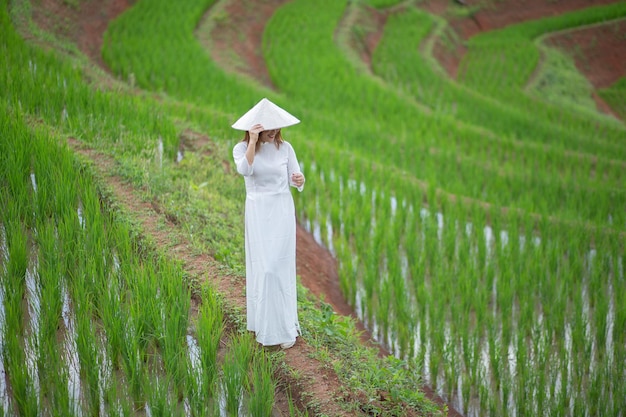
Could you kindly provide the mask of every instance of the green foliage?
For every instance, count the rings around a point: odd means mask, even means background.
[[[541,66],[540,74],[536,75],[530,87],[531,92],[535,94],[545,101],[550,102],[563,107],[574,106],[585,108],[590,111],[596,111],[596,104],[592,97],[593,87],[590,83],[577,69],[574,62],[571,58],[555,49],[543,48],[544,60]]]
[[[241,103],[254,103],[259,100],[259,91],[237,82],[236,76],[224,73],[217,67],[193,37],[193,31],[205,10],[213,4],[214,0],[191,1],[182,3],[175,3],[157,0],[139,2],[110,24],[104,36],[102,55],[112,71],[127,80],[131,75],[141,87],[158,91],[171,92],[191,103],[207,104],[217,106],[222,112],[237,113],[243,109]]]
[[[259,350],[253,357],[253,371],[250,383],[250,398],[248,404],[248,410],[250,414],[256,416],[271,415],[274,405],[275,393],[277,385],[273,378],[273,371],[274,367],[271,361],[271,357],[263,350]]]
[[[598,93],[611,107],[622,119],[626,118],[626,100],[623,98],[626,97],[626,78],[621,78],[611,86],[607,88],[599,90]]]
[[[390,7],[395,6],[401,3],[402,3],[403,0],[361,0],[360,2],[364,4],[370,5],[370,6],[381,9]]]
[[[195,333],[198,343],[200,352],[199,354],[201,367],[205,371],[201,373],[202,378],[200,385],[201,388],[200,393],[211,393],[215,391],[216,382],[218,378],[218,353],[220,342],[224,329],[224,317],[214,291],[205,286],[203,299],[205,300],[197,318]]]
[[[510,397],[521,414],[561,414],[570,400],[577,414],[614,414],[623,408],[623,379],[614,365],[624,361],[623,256],[624,196],[624,126],[613,120],[530,97],[523,90],[541,56],[535,40],[544,33],[625,15],[623,2],[489,32],[471,40],[459,84],[445,77],[419,49],[442,23],[410,5],[390,17],[372,62],[376,78],[354,65],[335,42],[334,34],[350,3],[338,0],[294,0],[275,12],[264,33],[263,53],[279,93],[269,93],[304,121],[285,132],[294,144],[308,180],[305,192],[295,197],[300,221],[334,252],[339,264],[341,288],[380,341],[402,359],[378,358],[375,351],[360,347],[354,323],[300,292],[301,323],[317,357],[335,369],[346,388],[345,406],[381,415],[401,414],[405,405],[436,414],[419,390],[422,374],[450,397],[460,392],[479,403],[483,414],[506,415]],[[93,89],[75,62],[25,43],[14,31],[3,0],[0,15],[0,220],[9,256],[1,269],[6,323],[3,341],[5,367],[14,392],[16,411],[35,415],[44,405],[37,402],[21,341],[31,342],[22,304],[32,239],[40,249],[42,293],[50,316],[40,323],[40,382],[59,370],[45,359],[59,356],[48,336],[59,316],[59,293],[50,277],[62,276],[82,314],[78,342],[87,392],[86,413],[97,412],[100,399],[93,387],[103,384],[111,413],[150,405],[154,414],[170,412],[185,395],[198,415],[215,413],[215,377],[223,318],[214,296],[206,293],[196,328],[202,366],[193,368],[185,347],[189,296],[181,270],[158,257],[119,213],[109,213],[89,169],[82,168],[56,139],[72,136],[114,157],[117,171],[165,211],[167,218],[187,233],[197,250],[211,253],[230,272],[243,273],[243,183],[232,170],[230,151],[238,139],[228,126],[267,91],[218,68],[193,38],[193,30],[211,1],[170,2],[142,0],[111,25],[105,37],[104,58],[116,74],[157,95]],[[247,341],[234,341],[223,366],[231,413],[244,404],[253,409],[270,409],[272,386],[267,365]],[[95,372],[106,361],[94,353],[101,342],[95,334],[106,334],[105,355],[125,382],[120,387]],[[180,138],[187,127],[205,135],[203,143],[175,164]],[[48,384],[51,412],[70,409],[63,385],[57,392]],[[624,81],[606,91],[616,101],[623,97]],[[247,403],[240,387],[249,386],[251,397]],[[396,2],[374,2],[384,8]]]
[[[406,412],[405,406],[421,412],[425,415],[438,415],[439,409],[427,401],[419,387],[423,382],[413,364],[390,356],[382,358],[378,356],[378,349],[370,347],[363,347],[359,339],[361,334],[356,328],[353,320],[336,314],[330,305],[316,299],[299,285],[299,310],[304,336],[310,344],[317,348],[316,357],[334,368],[343,384],[347,387],[344,400],[347,408],[358,409],[370,415],[401,415]]]
[[[244,389],[249,385],[249,366],[253,356],[253,345],[254,341],[249,333],[234,335],[230,340],[227,352],[222,365],[222,380],[224,391],[227,414],[233,416],[237,416],[242,405]],[[265,398],[255,398],[254,405],[256,407],[265,402]]]

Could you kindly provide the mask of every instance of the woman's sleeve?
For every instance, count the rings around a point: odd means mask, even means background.
[[[304,181],[301,186],[297,186],[293,183],[291,178],[293,173],[302,173],[293,147],[288,143],[288,176],[289,184],[294,187],[301,192],[304,187]]]
[[[251,166],[248,162],[247,158],[245,157],[245,153],[247,149],[246,143],[240,141],[233,149],[233,156],[236,167],[238,173],[244,176],[249,176],[253,174],[253,163]]]

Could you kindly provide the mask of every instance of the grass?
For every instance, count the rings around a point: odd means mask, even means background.
[[[624,91],[626,91],[626,78],[621,78],[608,88],[602,89],[597,92],[618,114],[622,119],[626,113],[624,102],[621,98],[624,96]]]

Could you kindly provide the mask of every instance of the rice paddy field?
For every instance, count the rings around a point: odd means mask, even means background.
[[[237,21],[227,0],[137,0],[106,25],[97,65],[72,41],[34,22],[42,2],[0,0],[0,416],[169,415],[261,416],[304,415],[446,415],[446,408],[425,398],[421,385],[431,387],[455,413],[467,416],[626,416],[626,127],[624,117],[626,75],[596,91],[577,67],[571,53],[545,42],[551,36],[597,26],[624,27],[626,1],[578,2],[575,8],[486,30],[462,40],[451,29],[452,20],[481,16],[479,11],[511,6],[507,1],[468,2],[372,0],[296,0],[276,3],[259,36],[259,51],[272,86],[235,70],[246,66],[245,58],[227,50],[234,65],[225,67],[211,44],[212,29]],[[265,96],[303,120],[282,133],[295,147],[307,180],[305,191],[294,195],[299,223],[335,257],[341,293],[388,357],[361,345],[355,319],[339,316],[300,285],[299,306],[307,354],[333,376],[341,390],[328,401],[300,386],[302,371],[288,354],[260,348],[246,330],[237,300],[242,298],[245,267],[243,248],[243,181],[233,171],[231,149],[241,138],[229,125]],[[133,191],[131,198],[159,208],[153,226],[174,241],[154,241],[111,189],[112,177]],[[464,48],[456,76],[450,76],[433,52],[436,43]],[[175,256],[183,236],[194,255],[211,257],[205,271],[193,271]],[[86,7],[88,0],[55,2],[67,9]],[[598,110],[597,96],[612,108],[612,115]],[[238,6],[255,10],[255,2],[243,1]],[[433,2],[447,11],[435,15]]]

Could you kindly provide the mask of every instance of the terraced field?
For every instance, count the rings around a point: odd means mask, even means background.
[[[256,2],[240,0],[135,1],[3,0],[0,4],[0,341],[0,415],[311,415],[622,416],[626,405],[626,289],[624,258],[626,218],[626,127],[624,123],[626,42],[624,1],[487,1],[305,0]],[[232,167],[231,149],[240,138],[229,125],[262,97],[270,98],[303,121],[283,133],[295,148],[307,179],[306,191],[297,195],[299,304],[304,336],[287,353],[258,347],[244,329],[243,184]],[[592,55],[604,66],[586,65]]]

